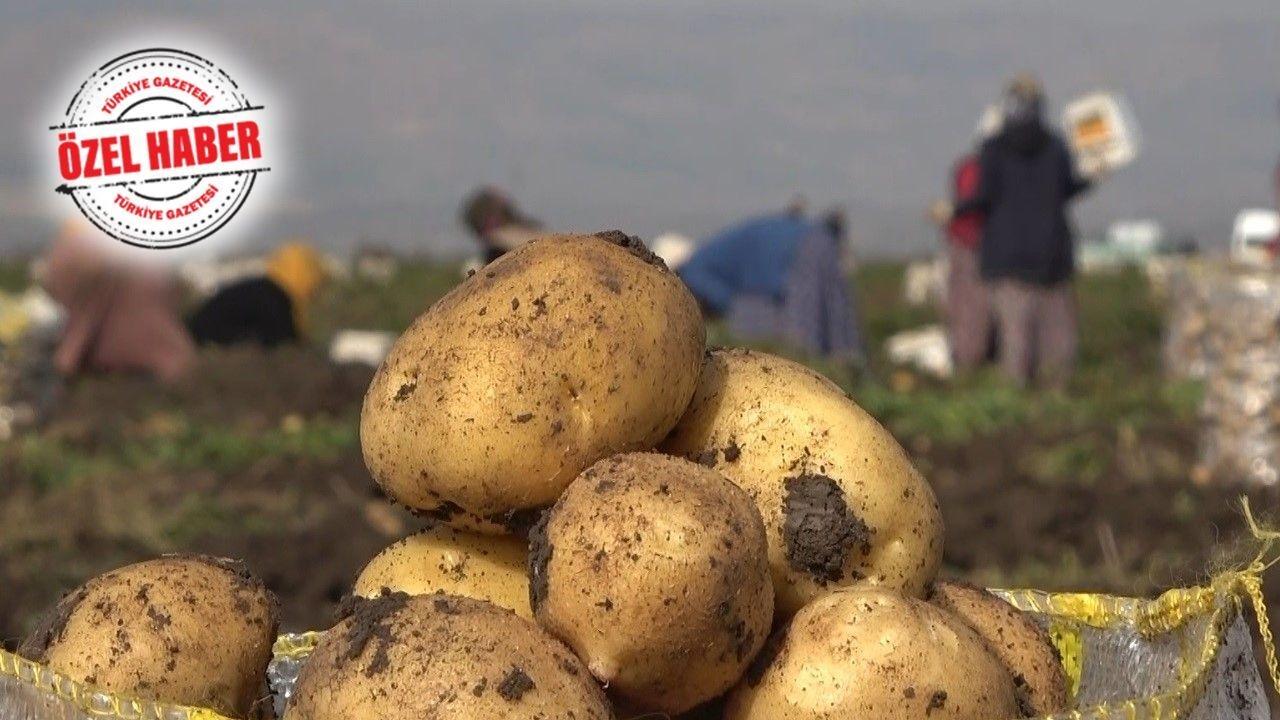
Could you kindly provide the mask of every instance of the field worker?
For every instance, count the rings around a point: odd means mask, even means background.
[[[265,274],[236,281],[216,291],[191,317],[189,326],[198,343],[218,345],[253,344],[268,347],[296,341],[306,334],[309,308],[326,277],[320,254],[307,243],[294,241],[281,246],[268,258]]]
[[[1004,372],[1021,386],[1036,379],[1060,387],[1071,374],[1078,346],[1076,300],[1073,287],[1074,265],[1073,232],[1067,217],[1067,203],[1091,185],[1076,173],[1072,157],[1062,139],[1044,124],[1042,88],[1034,78],[1023,74],[1009,83],[1002,99],[1002,130],[981,147],[979,192],[954,207],[955,216],[977,211],[986,215],[980,247],[980,267],[996,316],[1000,364]]]
[[[464,201],[461,215],[464,224],[481,245],[483,263],[487,263],[543,234],[541,223],[524,215],[510,198],[494,187],[483,187],[476,191]]]
[[[975,148],[953,164],[951,179],[951,199],[935,206],[931,214],[943,227],[948,259],[947,292],[944,311],[947,323],[948,341],[954,364],[958,370],[968,370],[978,367],[990,357],[994,338],[994,325],[991,307],[980,271],[979,251],[985,217],[979,209],[952,215],[951,207],[969,202],[979,191],[981,170],[979,154],[983,143],[999,131],[1002,118],[999,107],[991,106],[982,113],[975,134]]]
[[[786,343],[806,353],[856,364],[864,362],[865,352],[852,297],[840,269],[844,231],[844,211],[833,211],[821,222],[812,222],[789,210],[748,220],[708,238],[677,271],[709,316],[726,318],[731,331],[738,339]]]
[[[180,320],[178,308],[180,298],[176,281],[159,269],[130,264],[120,257],[111,256],[92,236],[92,229],[81,221],[68,222],[47,256],[42,282],[50,296],[65,309],[66,322],[54,354],[54,364],[62,375],[73,376],[88,372],[138,372],[167,381],[177,380],[188,370],[194,358],[194,344]]]

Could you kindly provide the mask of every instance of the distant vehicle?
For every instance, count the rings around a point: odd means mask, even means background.
[[[1195,239],[1185,236],[1171,237],[1160,222],[1152,219],[1125,219],[1113,222],[1107,229],[1104,239],[1099,241],[1088,241],[1081,243],[1079,256],[1081,269],[1087,272],[1097,270],[1112,269],[1128,265],[1144,265],[1151,259],[1164,256],[1195,253],[1196,247]]]
[[[1276,243],[1280,236],[1280,212],[1268,209],[1247,209],[1241,211],[1236,217],[1232,233],[1230,255],[1233,261],[1251,265],[1263,265],[1270,264],[1275,256]]]
[[[1121,252],[1139,257],[1162,252],[1165,248],[1165,234],[1163,226],[1157,221],[1148,219],[1139,220],[1122,220],[1112,223],[1108,229],[1106,239],[1107,243]]]

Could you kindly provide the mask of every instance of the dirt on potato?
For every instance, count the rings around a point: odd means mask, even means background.
[[[867,552],[872,530],[848,508],[843,490],[832,478],[815,474],[807,474],[787,479],[785,485],[783,538],[785,543],[788,563],[794,570],[807,573],[819,583],[836,582],[843,579],[845,563],[850,553],[856,549]]]
[[[391,619],[407,604],[409,596],[401,592],[389,592],[372,599],[361,598],[354,603],[353,611],[349,619],[345,638],[347,650],[339,657],[347,661],[356,660],[363,654],[370,643],[374,643],[374,655],[365,668],[365,675],[372,677],[378,675],[389,667],[388,647],[395,642]]]
[[[42,614],[35,628],[16,649],[20,655],[39,662],[45,662],[49,646],[60,640],[72,615],[86,595],[85,589],[81,587],[68,593],[59,599],[54,607]]]

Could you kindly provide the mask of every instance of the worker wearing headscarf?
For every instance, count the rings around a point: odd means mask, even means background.
[[[308,323],[309,309],[326,276],[320,254],[308,244],[294,240],[278,248],[267,260],[265,274],[237,281],[218,290],[192,316],[189,325],[197,341],[202,344],[227,345],[249,343],[270,347],[297,340],[305,334]]]
[[[285,291],[291,301],[294,323],[300,334],[307,328],[309,308],[324,282],[325,274],[320,254],[310,245],[299,242],[291,242],[278,249],[269,259],[267,265],[267,277]]]
[[[66,310],[66,323],[54,355],[54,364],[63,375],[71,376],[87,372],[142,372],[170,382],[184,374],[194,360],[194,346],[178,315],[179,292],[173,278],[158,269],[131,264],[120,257],[114,257],[93,239],[93,230],[81,221],[68,222],[48,255],[44,281],[47,292]]]

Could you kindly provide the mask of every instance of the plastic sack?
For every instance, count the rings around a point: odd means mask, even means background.
[[[1203,263],[1185,266],[1171,277],[1164,349],[1165,365],[1172,375],[1204,380],[1205,394],[1200,413],[1199,453],[1201,465],[1215,477],[1238,479],[1254,485],[1269,486],[1280,483],[1280,271]]]

